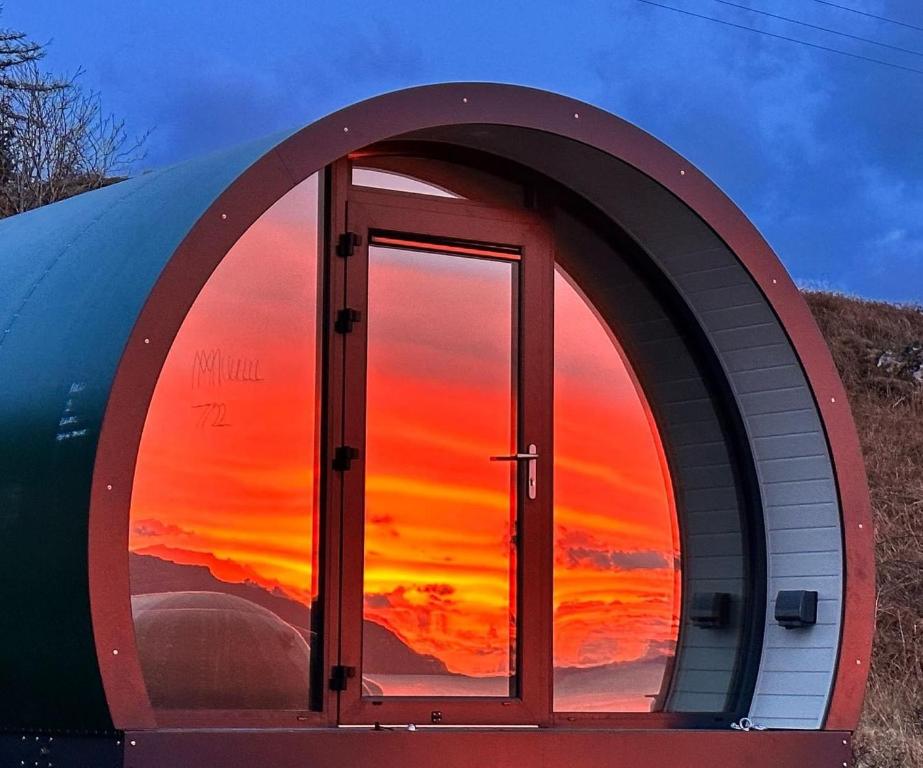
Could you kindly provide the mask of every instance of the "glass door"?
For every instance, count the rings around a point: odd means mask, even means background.
[[[334,461],[342,476],[343,558],[340,657],[330,682],[339,691],[341,724],[448,725],[546,722],[549,716],[550,680],[547,661],[551,598],[551,370],[553,261],[549,237],[538,219],[520,211],[495,209],[462,201],[351,188],[346,216],[344,305],[335,309],[335,328],[343,343],[343,436]]]

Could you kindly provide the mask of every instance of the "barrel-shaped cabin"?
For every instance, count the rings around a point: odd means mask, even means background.
[[[591,106],[545,92],[502,85],[450,84],[399,91],[343,109],[296,131],[141,176],[0,222],[0,649],[0,751],[13,766],[276,766],[716,766],[846,765],[871,653],[874,574],[868,491],[849,407],[831,358],[804,301],[769,246],[731,201],[684,159],[634,126]]]

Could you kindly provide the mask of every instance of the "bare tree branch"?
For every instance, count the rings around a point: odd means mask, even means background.
[[[81,70],[66,78],[50,75],[37,65],[44,54],[44,46],[31,42],[23,33],[1,30],[0,35],[0,217],[21,212],[108,184],[142,158],[147,134],[130,139],[123,121],[103,111],[98,93],[84,90],[80,82]]]

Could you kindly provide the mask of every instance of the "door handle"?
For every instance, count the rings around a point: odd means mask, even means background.
[[[535,500],[537,493],[537,460],[538,456],[536,444],[529,444],[527,453],[518,453],[510,455],[500,456],[491,456],[489,461],[514,461],[519,462],[523,461],[528,462],[527,483],[527,491],[529,500]]]

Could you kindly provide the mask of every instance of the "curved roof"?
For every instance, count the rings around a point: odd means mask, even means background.
[[[82,345],[88,344],[96,360],[109,341],[113,342],[108,363],[114,362],[156,278],[187,233],[219,195],[251,165],[286,136],[276,135],[235,149],[152,172],[0,221],[0,260],[5,278],[0,288],[0,364],[6,370],[15,370],[17,355],[27,350],[32,360],[39,347],[56,348],[47,341],[59,335],[81,360],[70,368],[57,368],[64,378],[81,381]],[[8,399],[15,391],[3,390],[2,408],[19,403]],[[40,338],[46,343],[37,346],[33,342]]]
[[[276,135],[226,152],[149,173],[0,221],[0,429],[0,526],[11,534],[0,537],[0,559],[5,565],[4,616],[11,624],[0,633],[0,654],[18,660],[17,668],[7,672],[4,690],[45,691],[47,699],[81,714],[88,728],[108,720],[90,633],[75,628],[86,627],[89,610],[85,550],[67,544],[86,537],[86,503],[96,446],[111,382],[127,339],[151,288],[176,248],[209,206],[242,172],[284,138]],[[6,717],[42,722],[47,713],[29,707],[38,698],[9,695],[0,702],[0,726],[6,707],[14,709]],[[61,653],[58,634],[46,631],[49,625],[75,627],[70,641],[73,654]],[[38,559],[24,541],[42,541],[46,558]],[[40,507],[41,517],[24,511]]]

